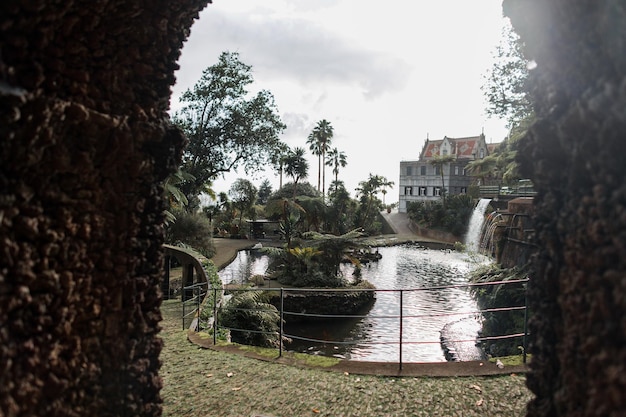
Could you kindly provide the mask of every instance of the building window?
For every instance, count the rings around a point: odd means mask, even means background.
[[[467,188],[465,187],[461,187],[461,194],[467,194]]]
[[[485,155],[484,154],[484,149],[481,148],[479,154],[479,158],[482,159],[483,159]]]
[[[435,167],[435,175],[440,175],[441,166],[437,165]]]
[[[420,166],[420,174],[422,175],[426,175],[426,166],[424,165],[422,166]]]
[[[443,150],[443,155],[446,156],[448,154],[448,150],[446,149]]]
[[[412,190],[413,192],[412,187],[405,187],[405,195],[413,195]]]
[[[412,166],[407,166],[406,169],[406,174],[407,176],[411,176],[412,174]]]
[[[427,194],[427,187],[419,187],[418,192],[420,197],[421,196],[426,196]]]
[[[439,187],[434,187],[433,191],[433,195],[436,196],[441,196],[441,188]]]
[[[459,173],[459,166],[455,166],[454,169],[454,175],[457,175],[458,177]]]

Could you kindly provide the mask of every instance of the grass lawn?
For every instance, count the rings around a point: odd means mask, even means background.
[[[350,375],[316,369],[306,369],[252,359],[239,355],[202,349],[187,341],[185,332],[181,329],[180,302],[172,300],[163,302],[162,310],[164,318],[161,335],[164,341],[161,373],[164,383],[162,393],[164,416],[272,416],[276,417],[305,416],[524,416],[526,404],[532,396],[525,384],[525,375],[511,375],[492,377],[424,378],[404,377],[400,378]]]

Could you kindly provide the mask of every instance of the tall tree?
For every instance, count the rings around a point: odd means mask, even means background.
[[[307,139],[307,141],[313,154],[318,156],[318,192],[320,190],[323,196],[325,193],[325,169],[326,153],[330,150],[330,146],[334,133],[332,125],[325,119],[321,119],[316,125]],[[321,191],[320,189],[320,170],[321,172]]]
[[[272,194],[272,187],[270,182],[268,179],[264,179],[259,188],[258,193],[258,198],[257,200],[259,204],[266,204],[270,195]]]
[[[507,120],[509,129],[512,129],[521,124],[526,119],[535,117],[532,107],[527,85],[529,73],[529,68],[533,65],[523,56],[522,45],[517,34],[509,26],[504,28],[500,44],[496,47],[494,64],[485,77],[483,86],[481,88],[487,101],[486,113],[491,116],[497,116]]]
[[[203,184],[237,168],[244,168],[247,173],[262,170],[281,147],[281,143],[278,136],[286,128],[280,119],[273,96],[269,91],[263,90],[254,95],[249,94],[247,88],[253,81],[251,67],[241,62],[237,53],[223,52],[220,56],[218,62],[204,70],[200,79],[191,90],[187,90],[180,99],[185,105],[182,110],[173,116],[174,123],[182,129],[189,141],[183,157],[183,169],[195,177],[194,181],[186,182],[182,188],[187,197],[199,194]]]
[[[243,215],[246,214],[250,214],[257,198],[257,189],[249,180],[240,178],[239,177],[231,186],[229,190],[232,205],[239,210],[239,227],[241,231]]]
[[[327,166],[333,166],[333,171],[332,171],[335,176],[335,184],[338,180],[339,167],[345,167],[347,164],[347,158],[346,154],[342,151],[340,151],[335,147],[328,152],[325,162]]]
[[[363,209],[363,213],[361,219],[361,227],[364,227],[368,221],[371,214],[371,210],[375,200],[377,200],[379,205],[381,201],[376,198],[377,193],[381,191],[384,184],[387,186],[393,185],[394,182],[388,181],[386,177],[378,175],[374,175],[370,173],[368,179],[369,180],[359,182],[359,186],[356,190],[357,192],[357,196],[360,196]]]
[[[292,178],[294,184],[293,193],[294,200],[297,193],[297,185],[299,180],[307,177],[309,166],[305,158],[305,148],[296,147],[290,152],[284,160],[284,171],[286,175]]]
[[[283,181],[284,165],[285,159],[289,154],[290,150],[289,146],[284,143],[281,143],[270,158],[270,162],[272,165],[274,170],[278,172],[279,176],[279,189],[283,187]]]

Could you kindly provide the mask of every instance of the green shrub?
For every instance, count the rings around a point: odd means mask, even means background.
[[[451,233],[457,236],[463,236],[467,231],[467,227],[474,208],[474,200],[468,195],[452,195],[446,198],[446,206],[444,207],[442,201],[421,201],[409,202],[407,205],[407,211],[410,218],[420,225],[428,228],[440,230]]]
[[[481,310],[525,306],[526,288],[525,283],[514,283],[512,284],[500,284],[485,286],[471,287],[471,292]],[[512,311],[500,311],[483,313],[483,326],[479,336],[483,337],[496,336],[509,334],[522,333],[524,329],[524,310],[514,310]],[[517,268],[502,268],[496,264],[492,264],[486,267],[478,269],[471,274],[470,279],[471,283],[483,283],[518,280],[526,278],[528,274],[527,267]],[[520,353],[521,340],[517,338],[512,339],[492,340],[481,341],[481,346],[486,353],[496,356],[516,355]]]
[[[190,214],[183,210],[179,210],[175,212],[176,220],[167,226],[165,232],[165,238],[167,243],[174,244],[181,242],[191,247],[199,252],[207,258],[211,258],[215,254],[215,249],[212,240],[212,230],[210,221],[204,215],[198,214]]]
[[[272,305],[267,302],[266,296],[263,292],[257,291],[241,291],[232,296],[225,306],[220,309],[218,321],[219,325],[230,328],[231,340],[236,343],[255,346],[268,347],[279,347],[279,324],[280,316],[278,310]]]

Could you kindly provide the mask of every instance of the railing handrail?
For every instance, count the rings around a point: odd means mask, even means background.
[[[498,340],[522,337],[523,360],[526,361],[526,349],[528,333],[526,324],[527,314],[527,305],[480,309],[451,313],[445,312],[421,314],[416,315],[404,314],[402,302],[400,302],[400,314],[396,315],[373,316],[369,314],[319,314],[285,310],[282,302],[287,293],[318,292],[395,292],[400,294],[400,301],[404,293],[418,291],[428,291],[499,285],[521,284],[529,282],[528,278],[504,280],[489,282],[456,284],[405,289],[339,288],[239,288],[229,289],[231,293],[252,291],[259,292],[279,292],[281,301],[279,310],[281,326],[279,332],[269,332],[247,329],[231,328],[219,325],[217,318],[217,310],[214,309],[212,326],[215,344],[218,328],[234,331],[257,333],[279,336],[279,341],[287,338],[318,343],[330,343],[340,345],[360,344],[365,345],[400,345],[398,364],[402,370],[402,345],[431,344],[442,343],[442,340],[434,341],[427,340],[421,341],[404,341],[402,334],[402,322],[406,319],[457,315],[466,317],[480,315],[487,313],[491,314],[509,311],[524,311],[525,315],[524,322],[524,331],[510,334],[487,336],[479,336],[470,340],[448,340],[449,343],[476,342],[491,340]],[[340,319],[351,318],[361,319],[366,317],[388,319],[395,319],[400,321],[400,335],[399,340],[391,341],[380,341],[370,342],[361,340],[349,341],[325,340],[294,335],[284,333],[282,325],[285,316],[294,316],[327,319],[336,318]],[[224,291],[221,289],[213,289],[214,297],[218,291]],[[280,343],[279,356],[282,355],[282,343]],[[205,282],[193,286],[206,285]],[[255,309],[242,309],[246,310],[257,310]]]

